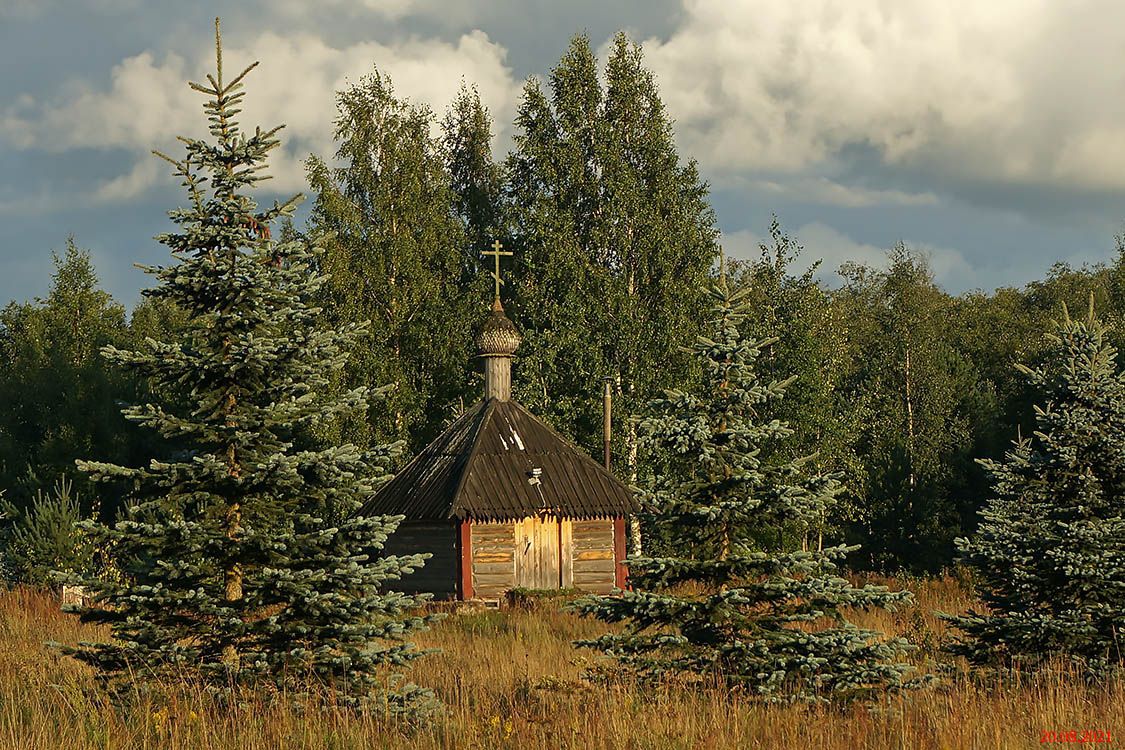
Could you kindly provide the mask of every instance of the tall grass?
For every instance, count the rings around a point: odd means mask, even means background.
[[[713,690],[688,692],[669,685],[647,692],[625,684],[591,685],[580,674],[596,660],[594,653],[573,650],[571,640],[600,633],[601,624],[578,619],[545,602],[534,610],[463,611],[445,619],[419,641],[443,651],[413,664],[410,679],[433,688],[446,706],[444,719],[410,733],[377,717],[352,715],[346,711],[255,702],[222,711],[188,683],[168,686],[123,708],[108,703],[86,667],[53,653],[45,641],[99,640],[107,633],[59,612],[55,599],[33,590],[19,589],[0,594],[0,748],[146,748],[272,750],[295,748],[701,748],[793,748],[835,750],[865,748],[1024,748],[1038,746],[1043,731],[1098,730],[1125,733],[1125,684],[1089,686],[1064,668],[996,683],[955,668],[933,689],[888,698],[873,707],[763,706]],[[912,657],[923,669],[936,669],[945,628],[932,611],[962,611],[972,602],[962,587],[950,578],[910,581],[917,605],[896,614],[857,614],[856,623],[901,634],[923,645]]]

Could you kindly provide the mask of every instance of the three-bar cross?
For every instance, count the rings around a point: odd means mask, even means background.
[[[495,240],[492,245],[492,250],[483,251],[482,255],[492,256],[494,259],[494,270],[492,274],[495,282],[495,303],[499,305],[500,299],[500,288],[503,283],[500,273],[500,256],[513,256],[512,251],[502,251],[502,245],[499,240]]]

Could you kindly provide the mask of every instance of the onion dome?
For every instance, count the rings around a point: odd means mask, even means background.
[[[481,356],[486,357],[509,357],[516,351],[522,340],[521,336],[515,326],[506,316],[501,305],[497,302],[493,307],[492,313],[481,329],[476,338],[476,342]]]

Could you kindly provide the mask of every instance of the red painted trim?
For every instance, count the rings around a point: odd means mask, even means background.
[[[613,520],[614,540],[615,574],[615,584],[618,588],[625,589],[627,585],[627,567],[624,563],[626,555],[626,546],[625,519],[622,517],[618,517]]]
[[[459,557],[458,598],[463,601],[473,599],[472,566],[471,520],[467,519],[458,522],[458,545]]]

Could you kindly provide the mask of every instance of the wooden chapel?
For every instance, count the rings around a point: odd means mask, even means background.
[[[384,547],[388,554],[432,553],[423,568],[403,578],[396,587],[411,592],[428,592],[440,599],[497,600],[512,588],[548,589],[575,588],[602,594],[625,586],[625,518],[637,510],[631,490],[599,463],[511,398],[511,362],[522,338],[500,303],[499,257],[508,254],[494,244],[496,294],[492,310],[475,340],[484,364],[485,386],[482,400],[459,417],[371,498],[360,512],[370,515],[401,515],[406,517]]]

